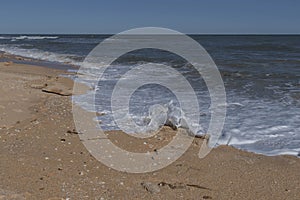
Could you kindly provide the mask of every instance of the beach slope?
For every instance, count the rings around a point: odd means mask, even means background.
[[[72,91],[72,80],[58,76],[66,72],[48,68],[10,63],[0,63],[0,160],[0,199],[125,199],[273,199],[300,199],[300,159],[292,156],[279,156],[269,157],[246,152],[227,146],[221,146],[213,150],[208,156],[203,159],[198,158],[199,149],[203,141],[199,138],[195,139],[188,151],[179,159],[166,168],[155,172],[142,174],[130,174],[116,171],[107,167],[92,157],[82,144],[76,131],[73,120],[71,99]],[[168,127],[164,127],[157,138],[146,142],[131,137],[119,131],[106,132],[110,139],[121,147],[133,151],[140,151],[151,150],[171,140],[174,131]]]

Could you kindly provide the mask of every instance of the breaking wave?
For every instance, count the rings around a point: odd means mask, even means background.
[[[54,40],[52,39],[56,39],[60,38],[57,36],[28,36],[24,35],[22,36],[1,36],[0,39],[3,40],[10,40],[14,41],[19,40],[38,40],[50,39]]]

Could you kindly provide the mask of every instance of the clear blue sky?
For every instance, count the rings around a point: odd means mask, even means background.
[[[0,33],[110,33],[115,33],[132,28],[148,26],[156,26],[174,29],[184,33],[291,33],[300,34],[300,1],[296,0],[104,0],[48,0],[4,0],[0,2]]]

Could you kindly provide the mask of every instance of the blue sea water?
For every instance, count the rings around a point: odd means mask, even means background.
[[[217,65],[222,75],[227,95],[227,116],[222,136],[218,143],[232,145],[239,148],[268,155],[274,155],[285,154],[298,155],[300,151],[300,36],[293,35],[190,35],[193,39],[200,43],[209,53]],[[110,97],[113,89],[120,76],[133,67],[142,63],[166,63],[184,75],[194,88],[200,103],[199,108],[200,122],[203,134],[207,128],[210,117],[210,100],[208,91],[203,81],[195,71],[191,65],[181,58],[171,53],[152,49],[143,49],[138,51],[131,52],[117,59],[105,73],[105,79],[96,84],[93,70],[87,71],[82,81],[101,91],[96,97],[97,108],[99,112],[103,112],[107,114],[98,118],[102,121],[102,128],[107,130],[118,129],[111,114],[110,103]],[[0,51],[31,58],[37,61],[47,61],[55,65],[64,64],[79,66],[93,48],[111,35],[0,35]],[[137,123],[143,124],[147,116],[150,106],[154,104],[167,104],[171,99],[176,105],[176,99],[172,92],[158,85],[149,85],[140,88],[133,94],[130,104],[130,112]],[[76,102],[86,109],[94,109],[90,104],[93,93],[76,97]]]

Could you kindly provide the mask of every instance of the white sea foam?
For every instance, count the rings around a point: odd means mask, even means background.
[[[10,37],[2,37],[1,35],[0,39],[3,40],[10,40],[12,38]]]
[[[277,149],[269,151],[263,151],[255,150],[255,153],[271,156],[284,155],[288,155],[297,156],[299,157],[300,148],[288,149],[290,148],[285,148],[281,149]]]
[[[57,39],[60,37],[56,36],[25,36],[27,35],[23,36],[13,37],[10,39],[21,40],[26,40],[24,39],[32,40],[36,40],[51,39]]]
[[[252,144],[256,142],[258,141],[253,139],[253,140],[248,139],[250,140],[245,139],[241,139],[234,137],[233,137],[229,139],[228,144],[229,145],[241,145],[248,144]]]
[[[0,40],[11,40],[13,43],[13,41],[24,40],[40,40],[49,39],[49,40],[51,39],[52,40],[60,38],[57,36],[28,36],[24,35],[22,36],[2,36],[1,35]]]
[[[77,65],[81,65],[81,62],[76,61],[70,58],[75,56],[77,55],[66,54],[62,54],[44,51],[43,51],[36,49],[27,49],[19,48],[18,46],[14,45],[0,45],[0,51],[1,51],[14,55],[21,56],[34,59],[48,61],[53,62],[57,62],[70,64]]]

